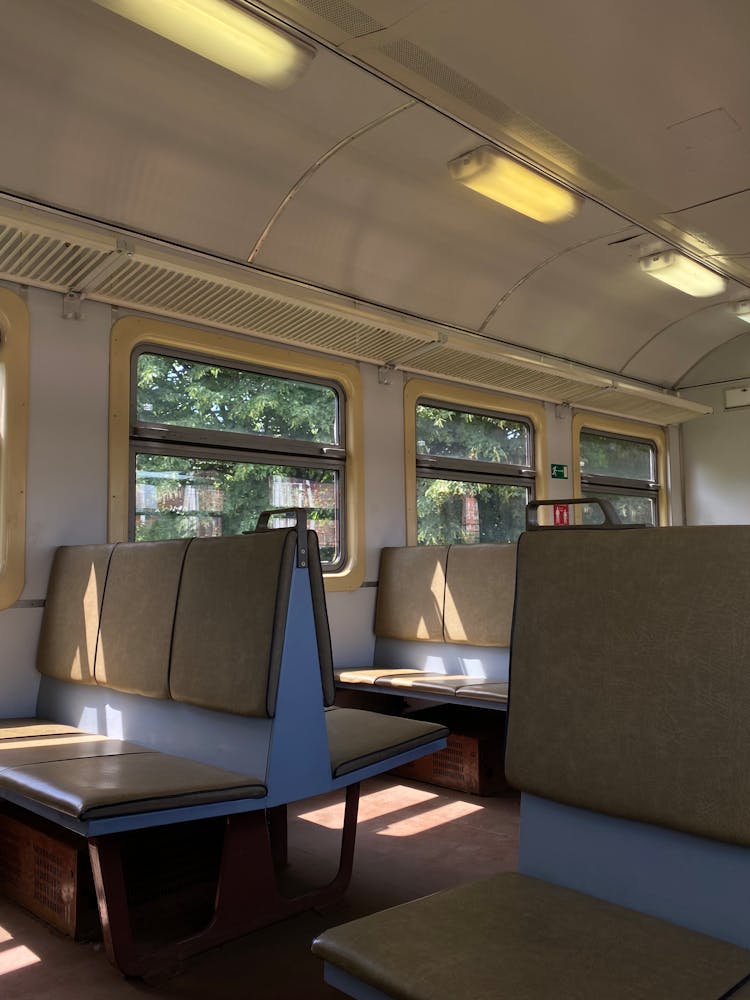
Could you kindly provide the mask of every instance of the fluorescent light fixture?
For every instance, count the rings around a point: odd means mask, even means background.
[[[449,162],[448,168],[452,178],[485,196],[537,221],[547,223],[559,222],[571,218],[577,214],[583,202],[582,198],[509,157],[490,145],[483,145]]]
[[[740,319],[750,324],[750,301],[735,302],[733,307],[736,316]]]
[[[724,277],[674,250],[663,250],[640,259],[640,265],[643,271],[681,291],[697,297],[706,297],[715,295],[724,291],[727,283]]]
[[[301,76],[314,56],[315,49],[226,0],[93,0],[99,5],[247,79],[267,87],[280,89],[289,86]]]

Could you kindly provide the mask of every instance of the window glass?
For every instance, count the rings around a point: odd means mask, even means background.
[[[657,502],[655,498],[630,494],[617,494],[601,488],[594,490],[582,490],[583,497],[596,496],[609,500],[612,504],[622,523],[630,523],[656,525],[658,520]],[[584,524],[598,524],[604,522],[604,517],[600,507],[594,504],[590,505],[584,504],[582,519]]]
[[[467,544],[479,542],[514,542],[524,529],[526,506],[530,498],[530,488],[455,480],[417,477],[418,544]]]
[[[533,470],[530,465],[532,437],[530,424],[515,417],[418,401],[415,414],[417,475],[416,482],[417,540],[419,544],[462,544],[515,541],[524,529],[525,506],[533,496]]]
[[[317,532],[325,568],[338,568],[345,559],[342,519],[346,453],[343,446],[342,389],[334,385],[219,364],[206,359],[184,358],[144,352],[136,358],[133,400],[131,534],[135,540],[234,534],[254,529],[260,512],[271,508],[306,507],[309,527]],[[291,522],[281,517],[271,520],[273,527]]]
[[[652,482],[655,478],[655,449],[652,442],[586,431],[582,431],[580,438],[581,472],[585,475],[599,475]]]
[[[528,465],[530,436],[528,424],[506,418],[472,411],[465,411],[418,404],[416,408],[416,425],[417,453],[427,455],[524,466]]]
[[[177,426],[316,442],[338,443],[338,395],[333,387],[296,380],[265,372],[256,372],[188,359],[145,353],[138,356],[136,414],[138,421]]]

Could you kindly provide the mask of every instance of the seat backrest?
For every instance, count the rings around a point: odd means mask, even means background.
[[[170,694],[173,699],[211,709],[247,716],[270,717],[274,715],[296,545],[295,529],[278,530],[223,538],[193,539],[186,554],[176,609],[170,673]]]
[[[397,639],[443,641],[443,614],[445,595],[445,580],[448,546],[385,547],[381,552],[375,620],[375,634],[379,637]]]
[[[108,687],[149,697],[164,698],[169,697],[169,661],[177,598],[184,559],[189,545],[188,539],[163,541],[124,543],[115,546],[110,562],[102,608],[95,669],[96,682]]]
[[[383,639],[441,642],[492,647],[509,646],[514,594],[516,544],[473,544],[444,546],[414,546],[382,549],[375,620],[375,635]]]
[[[60,680],[91,684],[95,683],[95,663],[100,615],[113,544],[63,546],[56,551],[51,570],[37,654],[37,669],[44,675]]]
[[[614,816],[637,820],[736,844],[750,845],[750,727],[746,716],[750,698],[750,613],[750,526],[708,526],[617,531],[531,532],[519,541],[516,603],[512,642],[506,771],[511,784],[536,796]]]
[[[446,642],[471,644],[475,646],[491,646],[508,647],[510,642],[515,586],[516,544],[475,544],[471,545],[451,545],[447,559],[444,616],[444,638]]]

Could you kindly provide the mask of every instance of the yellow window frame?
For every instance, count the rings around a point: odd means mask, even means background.
[[[21,596],[25,581],[25,551],[29,373],[29,346],[30,326],[28,310],[20,296],[6,288],[0,288],[0,608],[8,608]]]
[[[110,342],[109,476],[108,535],[110,541],[122,541],[128,538],[130,443],[131,360],[134,350],[146,345],[175,352],[190,351],[210,356],[220,362],[239,362],[264,366],[295,375],[304,375],[335,380],[343,387],[345,398],[346,445],[346,563],[339,571],[324,574],[325,588],[331,592],[358,589],[364,577],[364,476],[362,458],[362,393],[360,372],[354,363],[310,354],[290,348],[280,348],[230,335],[145,317],[127,316],[117,321],[112,328]]]

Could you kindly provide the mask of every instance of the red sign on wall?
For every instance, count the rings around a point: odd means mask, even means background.
[[[566,504],[556,504],[553,505],[554,515],[554,526],[569,526],[569,506]]]

